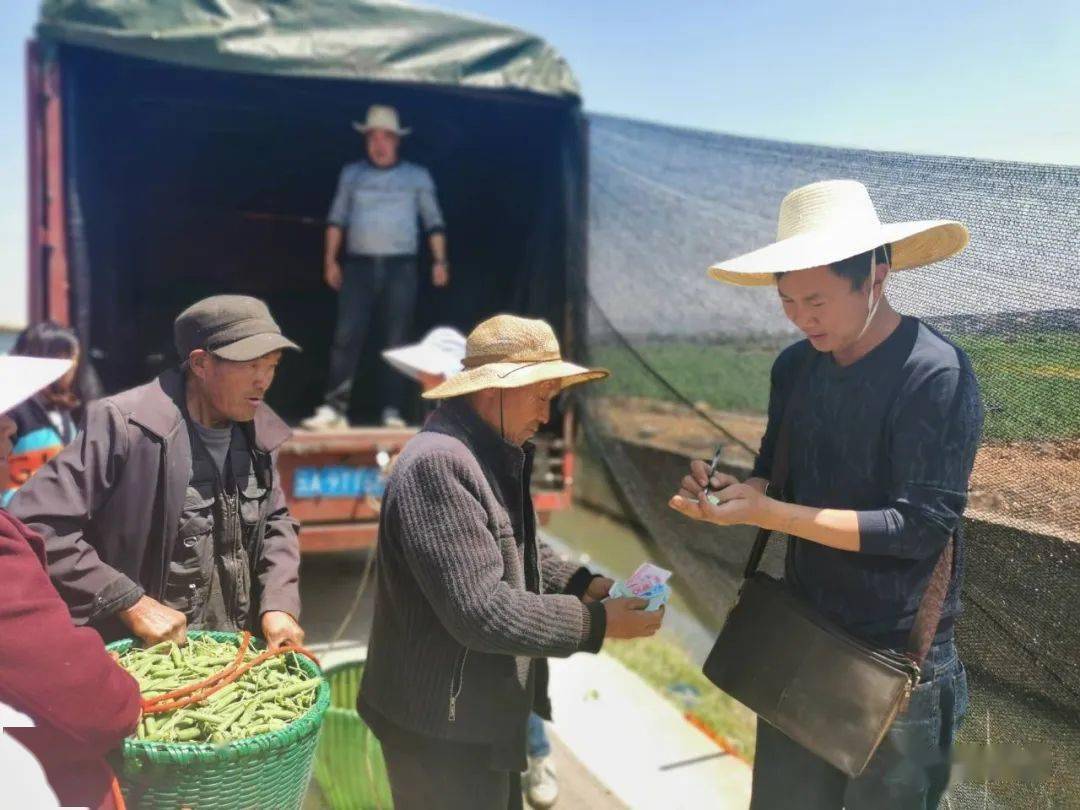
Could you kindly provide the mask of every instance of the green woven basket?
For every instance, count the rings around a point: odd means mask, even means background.
[[[327,713],[315,765],[315,778],[325,803],[333,810],[391,810],[393,805],[387,772],[379,742],[357,713],[355,705],[364,666],[363,659],[337,665],[324,672],[331,689],[331,707]]]
[[[129,807],[150,810],[300,810],[311,777],[320,729],[330,701],[330,684],[325,679],[319,687],[314,706],[304,715],[280,730],[223,744],[154,742],[129,738],[125,740],[117,773]],[[238,634],[189,630],[188,637],[209,637],[218,641],[240,642]],[[296,654],[297,665],[312,676],[322,675],[320,667],[305,657]],[[129,639],[108,644],[108,650],[124,653],[134,642]]]

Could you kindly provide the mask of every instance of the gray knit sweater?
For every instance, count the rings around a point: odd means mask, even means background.
[[[373,627],[358,709],[380,737],[387,726],[448,741],[519,747],[533,700],[532,658],[565,657],[579,651],[597,652],[603,641],[607,618],[601,603],[583,604],[579,597],[593,577],[586,569],[562,561],[535,537],[535,517],[528,492],[532,453],[503,440],[460,399],[444,403],[397,459],[383,498],[377,556],[378,584]]]

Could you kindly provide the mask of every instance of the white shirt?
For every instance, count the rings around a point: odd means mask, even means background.
[[[55,810],[59,807],[58,800],[47,781],[44,771],[35,756],[13,737],[5,732],[4,728],[31,728],[36,725],[31,718],[0,701],[0,772],[4,778],[3,795],[13,801],[10,806],[35,810]]]

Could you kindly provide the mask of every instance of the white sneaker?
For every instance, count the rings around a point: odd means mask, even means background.
[[[312,417],[303,420],[301,424],[303,428],[313,431],[329,431],[348,428],[348,422],[344,415],[328,405],[320,405]]]
[[[399,411],[395,408],[391,407],[386,407],[382,413],[382,422],[384,427],[397,428],[401,428],[406,426],[405,420],[401,416]]]
[[[530,806],[539,810],[553,807],[558,799],[559,789],[555,765],[551,756],[528,758],[529,766],[523,780],[527,800]]]

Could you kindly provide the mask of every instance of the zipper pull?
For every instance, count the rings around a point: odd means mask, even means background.
[[[450,695],[448,720],[452,723],[456,722],[456,701],[457,699],[455,695]]]

